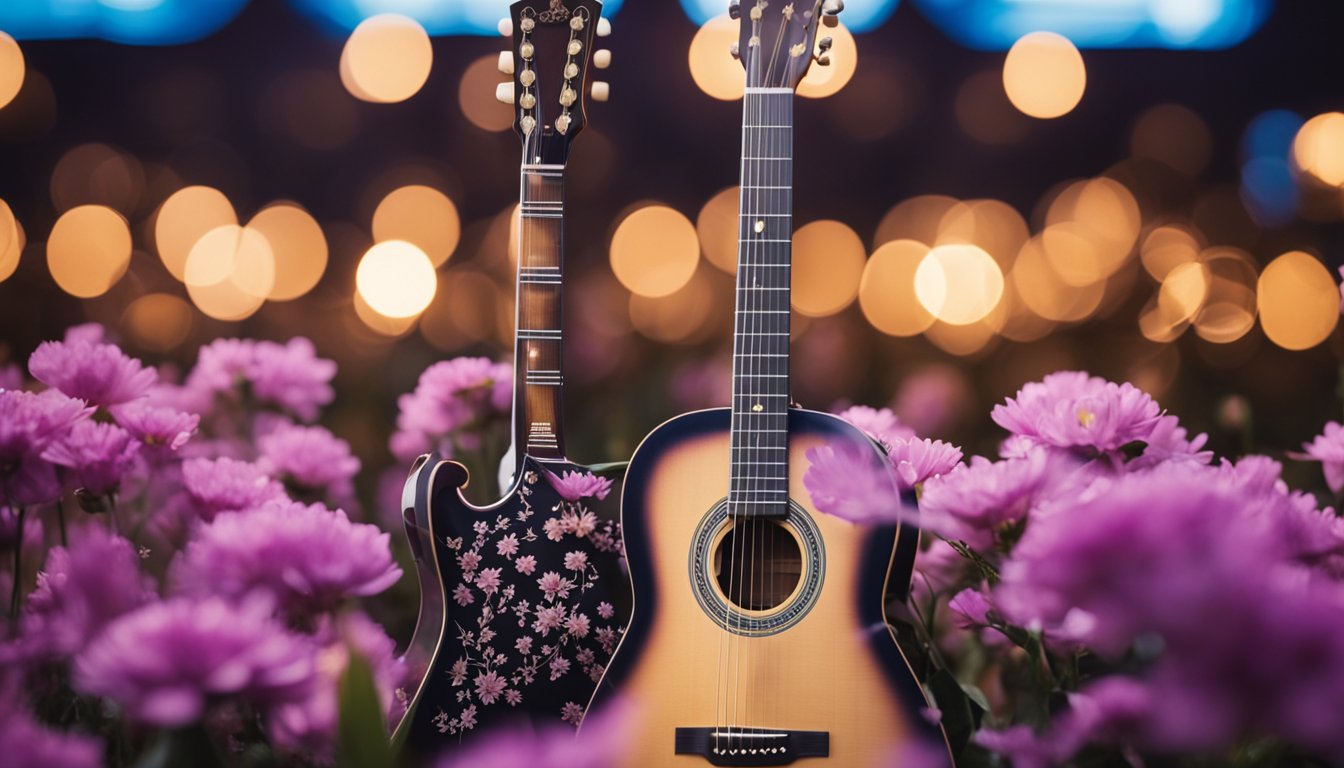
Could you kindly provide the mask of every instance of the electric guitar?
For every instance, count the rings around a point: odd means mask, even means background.
[[[513,44],[500,58],[500,70],[513,76],[496,94],[515,110],[514,127],[522,142],[512,448],[500,475],[507,485],[500,500],[486,507],[473,506],[461,493],[470,478],[463,464],[422,456],[413,467],[403,492],[403,519],[419,571],[423,600],[408,660],[424,674],[394,732],[394,742],[415,758],[429,758],[501,723],[567,721],[577,725],[587,701],[621,635],[628,612],[629,590],[620,566],[619,526],[596,515],[596,490],[609,488],[566,458],[562,422],[562,350],[563,182],[571,144],[586,124],[585,101],[588,66],[606,67],[611,53],[592,50],[594,39],[609,32],[599,0],[518,0],[500,26]],[[592,83],[594,100],[606,100],[606,83]]]
[[[892,498],[899,496],[897,479],[878,444],[847,422],[828,414],[790,407],[789,377],[793,92],[814,59],[824,64],[830,41],[816,42],[818,24],[832,22],[843,6],[838,0],[752,0],[730,12],[742,19],[736,54],[746,68],[731,408],[697,411],[668,420],[645,438],[628,466],[622,497],[622,522],[635,602],[632,621],[589,706],[593,712],[618,699],[632,749],[621,765],[633,768],[823,764],[852,768],[895,765],[900,750],[921,741],[941,755],[948,749],[944,734],[920,714],[928,704],[885,619],[884,598],[889,580],[903,590],[909,586],[917,533],[911,526],[865,527],[817,511],[803,485],[809,449],[828,446],[869,465],[854,467],[889,481]]]

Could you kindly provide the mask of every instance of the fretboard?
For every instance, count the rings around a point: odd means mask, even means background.
[[[793,90],[748,88],[744,100],[744,111],[739,218],[739,241],[733,354],[732,459],[729,501],[733,515],[784,518],[788,513],[788,441],[790,297]]]
[[[515,378],[513,420],[515,455],[520,464],[523,453],[541,459],[561,459],[565,457],[562,424],[562,357],[563,193],[564,165],[524,165],[521,172],[515,347]]]

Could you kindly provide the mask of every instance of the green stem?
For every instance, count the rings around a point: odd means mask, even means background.
[[[26,507],[19,507],[17,511],[16,538],[14,553],[14,573],[11,597],[10,614],[11,620],[17,620],[19,613],[22,591],[23,574],[22,565],[22,555],[24,539],[24,525],[26,513]]]

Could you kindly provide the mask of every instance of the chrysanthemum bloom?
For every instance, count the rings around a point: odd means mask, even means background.
[[[149,448],[174,452],[188,441],[199,424],[200,418],[197,414],[183,412],[172,408],[152,404],[147,400],[138,400],[110,408],[115,421]]]
[[[877,409],[857,404],[835,414],[864,431],[877,440],[889,446],[896,440],[913,440],[916,436],[914,430],[902,424],[894,413],[888,408]]]
[[[222,512],[253,508],[270,501],[281,501],[287,498],[281,485],[268,477],[266,473],[254,464],[227,458],[215,459],[191,459],[182,464],[183,485],[194,507],[201,519],[209,522]]]
[[[517,729],[501,729],[478,740],[470,749],[446,749],[444,758],[436,764],[437,768],[516,768],[521,765],[530,768],[610,768],[627,759],[631,748],[627,705],[617,700],[605,709],[586,718],[583,727],[576,736],[572,725],[558,725],[539,730],[532,727]],[[570,703],[556,713],[572,723],[581,719],[581,710],[576,703]]]
[[[1160,408],[1147,394],[1128,383],[1118,385],[1082,372],[1058,372],[1045,377],[1042,381],[1027,384],[1012,398],[994,408],[991,415],[995,422],[1016,435],[1028,438],[1045,445],[1069,449],[1086,449],[1101,453],[1110,453],[1132,442],[1148,439],[1161,416]]]
[[[895,438],[889,444],[888,460],[895,467],[903,488],[911,489],[932,478],[947,474],[958,468],[963,454],[960,448],[942,441],[914,438],[907,439]]]
[[[138,555],[129,541],[105,532],[100,526],[91,526],[77,532],[69,548],[55,547],[49,551],[45,565],[38,575],[36,589],[29,595],[21,624],[24,645],[37,655],[48,658],[68,656],[77,652],[109,622],[153,599],[155,595],[152,580],[141,573]]]
[[[1188,433],[1175,416],[1167,415],[1159,418],[1152,431],[1145,440],[1146,444],[1142,455],[1131,462],[1129,468],[1136,469],[1154,466],[1160,463],[1170,461],[1189,461],[1199,464],[1209,464],[1213,458],[1213,452],[1204,448],[1209,436],[1202,433],[1191,439],[1187,439]]]
[[[978,456],[972,458],[969,465],[949,474],[925,482],[918,507],[927,520],[940,521],[940,526],[954,538],[962,539],[976,547],[988,547],[992,544],[995,531],[1002,526],[1022,521],[1041,498],[1052,481],[1051,470],[1063,471],[1061,459],[1053,460],[1045,449],[1035,448],[1024,457],[993,462]]]
[[[394,706],[392,693],[406,681],[407,669],[404,657],[397,655],[394,642],[381,627],[362,613],[346,613],[334,620],[325,618],[313,637],[320,646],[317,652],[317,679],[310,695],[302,701],[282,705],[274,708],[269,719],[269,734],[277,745],[291,752],[307,752],[323,763],[332,760],[339,711],[338,688],[340,679],[348,667],[351,649],[362,656],[372,669],[375,687],[385,713]]]
[[[260,454],[257,463],[261,469],[282,482],[298,497],[325,500],[341,503],[352,501],[354,496],[353,479],[360,469],[360,461],[352,455],[349,444],[322,427],[307,427],[290,424],[282,424],[261,437],[258,442]]]
[[[63,342],[46,342],[40,345],[29,359],[29,371],[36,379],[70,397],[84,400],[92,405],[106,407],[130,401],[144,396],[157,379],[156,371],[127,356],[115,345],[80,341],[71,343]]]
[[[891,469],[871,446],[844,440],[807,449],[806,457],[810,463],[804,478],[804,484],[818,510],[856,523],[889,523],[916,518],[915,510],[904,508],[896,480]]]
[[[60,498],[62,491],[53,465],[40,455],[57,438],[66,432],[76,423],[88,417],[93,409],[54,390],[48,390],[38,394],[13,390],[0,391],[0,496],[8,496],[0,502],[20,506],[53,502]]]
[[[336,365],[333,361],[317,357],[313,343],[305,337],[295,337],[283,345],[266,341],[256,342],[252,365],[248,373],[253,395],[261,402],[276,405],[306,421],[311,421],[316,418],[321,407],[330,403],[334,398],[334,391],[330,383],[336,372]]]
[[[75,488],[95,497],[106,496],[119,488],[123,478],[133,466],[141,445],[129,432],[114,424],[81,421],[74,424],[69,431],[45,449],[41,457],[53,463],[67,468],[73,478]]]
[[[512,391],[512,367],[506,363],[496,363],[484,357],[463,357],[434,364],[423,372],[414,391],[399,398],[398,432],[391,439],[391,450],[400,460],[409,461],[419,454],[433,450],[445,457],[453,456],[452,438],[460,430],[489,418],[509,413]],[[472,436],[456,435],[461,439],[470,440]]]
[[[189,389],[216,394],[231,394],[248,380],[248,374],[253,361],[255,342],[251,340],[225,338],[216,340],[200,349],[196,365],[188,376],[186,384]]]
[[[388,588],[400,578],[401,571],[394,562],[389,548],[389,535],[372,525],[351,523],[343,511],[331,511],[318,504],[310,505],[294,502],[271,502],[247,511],[221,514],[198,531],[173,570],[174,581],[186,594],[240,597],[261,589],[275,598],[280,607],[297,617],[328,611],[346,597],[374,595]]]
[[[1333,421],[1325,425],[1323,433],[1310,442],[1303,445],[1304,453],[1293,455],[1296,458],[1321,462],[1327,484],[1333,493],[1340,494],[1344,489],[1344,425]]]
[[[133,721],[166,728],[182,727],[200,721],[210,706],[228,698],[238,698],[262,708],[301,701],[311,692],[315,676],[314,649],[307,639],[290,633],[271,617],[270,601],[252,600],[237,604],[215,597],[198,600],[179,599],[149,604],[112,622],[75,660],[73,682],[76,690],[116,700]]]
[[[4,765],[8,768],[98,768],[103,765],[103,747],[100,740],[90,736],[53,730],[39,723],[21,704],[27,697],[24,690],[15,679],[0,685],[0,747],[4,753]]]
[[[612,483],[610,479],[597,476],[590,472],[564,471],[560,477],[546,470],[545,476],[555,490],[565,499],[572,502],[589,497],[595,497],[599,500],[605,499],[611,490]]]
[[[18,390],[23,388],[24,384],[24,380],[22,369],[16,364],[8,364],[6,365],[0,365],[0,390]]]

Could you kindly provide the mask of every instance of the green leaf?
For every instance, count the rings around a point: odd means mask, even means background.
[[[963,541],[946,539],[944,540],[959,554],[973,563],[980,572],[982,577],[988,582],[991,587],[997,584],[1000,579],[1000,575],[994,566]]]
[[[610,462],[606,463],[598,464],[588,466],[587,469],[594,474],[600,476],[618,479],[623,478],[626,472],[629,462]]]
[[[981,712],[977,710],[961,684],[946,670],[938,670],[929,678],[928,687],[930,698],[941,714],[943,727],[954,755],[959,755],[967,745],[978,726]]]
[[[198,724],[182,729],[164,731],[151,749],[141,756],[133,768],[225,768],[225,763],[222,756],[210,738],[203,725]]]
[[[394,763],[393,752],[369,662],[351,647],[349,662],[339,681],[339,728],[337,742],[337,765],[341,768],[391,768]]]

